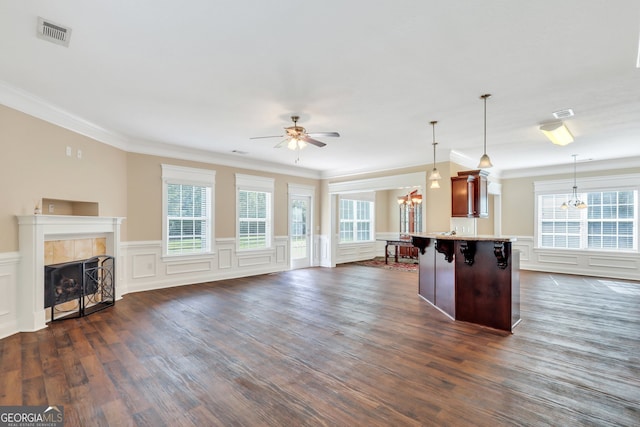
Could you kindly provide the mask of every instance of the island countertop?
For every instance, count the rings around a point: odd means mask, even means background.
[[[419,266],[419,295],[450,318],[511,332],[520,321],[519,251],[512,248],[515,238],[495,235],[465,235],[433,233],[411,233],[412,244],[418,248]]]
[[[439,233],[421,232],[416,233],[409,233],[410,237],[426,238],[430,239],[445,240],[477,241],[507,242],[513,242],[518,241],[516,237],[505,236],[489,235],[462,235],[446,233]]]

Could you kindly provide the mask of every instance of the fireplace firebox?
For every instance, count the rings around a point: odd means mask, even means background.
[[[114,256],[102,255],[84,260],[45,266],[44,295],[44,309],[50,309],[50,321],[81,317],[114,305],[115,301],[115,273]]]

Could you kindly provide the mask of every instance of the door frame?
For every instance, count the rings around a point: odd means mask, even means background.
[[[309,203],[307,217],[307,223],[308,265],[296,266],[295,268],[304,268],[316,265],[315,260],[315,246],[314,242],[315,236],[314,230],[315,222],[315,187],[297,184],[288,184],[288,228],[289,268],[294,269],[294,263],[292,258],[291,243],[291,236],[292,232],[291,227],[292,214],[291,216],[292,206],[292,202],[294,198],[304,197],[309,199]]]

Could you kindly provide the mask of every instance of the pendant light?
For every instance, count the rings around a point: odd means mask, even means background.
[[[487,98],[491,96],[491,94],[485,94],[479,97],[484,100],[484,152],[477,167],[480,169],[491,168],[493,166],[489,157],[486,153],[486,102]]]
[[[587,208],[587,204],[579,199],[577,193],[576,173],[576,169],[577,155],[575,154],[571,156],[573,156],[574,160],[574,184],[572,190],[572,197],[566,202],[561,205],[561,209],[565,210],[569,208],[570,206],[579,209],[583,209]]]
[[[432,144],[433,148],[433,168],[429,177],[429,180],[431,180],[431,184],[430,188],[440,188],[439,180],[441,180],[441,176],[439,172],[436,167],[436,147],[437,143],[435,139],[435,124],[437,124],[437,121],[431,121],[433,132],[433,140]]]

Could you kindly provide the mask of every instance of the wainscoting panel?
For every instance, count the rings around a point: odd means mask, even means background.
[[[375,241],[374,242],[370,242],[347,244],[338,244],[336,263],[337,264],[358,261],[370,259],[374,258],[377,253],[376,249],[377,245]]]
[[[318,246],[316,254],[317,260],[314,265],[318,265],[324,267],[334,267],[331,262],[331,254],[330,241],[329,236],[325,235],[319,235],[316,237]]]
[[[638,270],[638,262],[636,259],[628,258],[623,258],[596,256],[590,256],[588,259],[588,266],[596,268],[613,268],[617,269]]]
[[[534,238],[530,236],[517,236],[517,241],[513,244],[513,248],[520,251],[520,263],[521,269],[526,270],[544,271],[552,273],[561,273],[631,280],[640,280],[640,254],[627,252],[589,251],[541,249],[534,248]]]
[[[264,265],[269,265],[274,257],[275,253],[269,253],[267,254],[255,254],[249,255],[243,254],[238,256],[238,263],[237,263],[239,267],[252,267]]]
[[[162,241],[123,242],[122,248],[126,259],[124,263],[124,282],[119,285],[128,292],[135,292],[161,288],[213,281],[270,273],[289,269],[288,254],[288,236],[277,236],[274,240],[274,248],[267,251],[237,253],[235,239],[231,238],[217,239],[214,253],[206,256],[180,257],[162,257]]]
[[[205,260],[203,261],[194,261],[178,262],[174,261],[166,263],[166,275],[187,274],[193,273],[204,272],[213,270],[212,260]]]
[[[218,248],[218,269],[228,269],[232,268],[232,255],[233,251],[232,248]]]
[[[142,253],[133,255],[132,260],[132,268],[133,266],[132,278],[139,279],[147,277],[152,277],[156,275],[156,261],[157,261],[155,253],[151,253],[143,254]]]
[[[579,264],[578,259],[578,255],[562,255],[560,254],[540,252],[536,251],[538,263],[545,264],[561,264],[573,266],[577,266]]]
[[[17,301],[18,271],[20,254],[15,251],[10,253],[0,253],[0,295],[3,295],[0,299],[0,339],[19,332],[18,323],[18,305]]]

